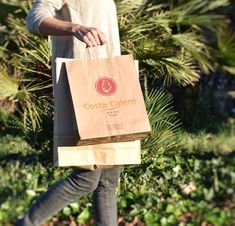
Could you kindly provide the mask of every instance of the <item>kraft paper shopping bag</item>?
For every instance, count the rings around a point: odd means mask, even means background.
[[[106,59],[84,60],[76,60],[68,61],[65,63],[70,90],[77,126],[79,136],[77,141],[78,145],[83,145],[127,141],[141,139],[147,135],[151,130],[145,106],[144,101],[135,66],[134,60],[132,55],[125,55]]]

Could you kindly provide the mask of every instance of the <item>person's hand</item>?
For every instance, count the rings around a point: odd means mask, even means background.
[[[91,47],[99,45],[103,45],[105,42],[105,34],[98,29],[98,28],[82,26],[83,25],[75,25],[74,29],[73,27],[74,32],[74,36],[87,45],[87,47]]]
[[[71,22],[55,19],[57,18],[50,17],[46,17],[41,23],[39,29],[40,33],[46,36],[46,35],[61,36],[66,35],[64,36],[70,35],[74,36],[78,39],[83,42],[88,46],[86,47],[91,47],[104,44],[106,40],[105,39],[105,34],[102,32],[97,28],[84,26],[79,24],[75,24]]]

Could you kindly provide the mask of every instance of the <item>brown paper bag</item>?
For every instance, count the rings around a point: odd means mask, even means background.
[[[140,86],[135,67],[134,60],[132,55],[124,55],[107,59],[85,60],[74,60],[66,62],[66,68],[72,99],[79,134],[78,145],[84,145],[115,142],[126,141],[141,139],[147,135],[151,131]]]

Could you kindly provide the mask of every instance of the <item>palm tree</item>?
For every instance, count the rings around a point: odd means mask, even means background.
[[[126,52],[133,52],[136,57],[141,61],[143,68],[142,72],[148,76],[163,80],[163,86],[195,84],[200,77],[201,72],[207,74],[221,66],[218,62],[218,58],[228,59],[233,53],[230,47],[234,44],[235,39],[231,38],[231,34],[224,33],[223,40],[224,49],[231,52],[225,56],[222,51],[218,51],[215,57],[214,50],[210,44],[206,35],[206,31],[209,31],[211,36],[218,36],[218,30],[223,30],[227,26],[229,22],[225,15],[216,13],[218,9],[229,5],[229,0],[200,0],[178,1],[171,0],[167,1],[158,1],[140,0],[132,1],[116,0],[119,14],[120,33],[122,40],[122,49]],[[234,64],[230,62],[229,66],[222,68],[231,72],[234,70]],[[222,41],[217,39],[218,44]],[[229,42],[225,41],[229,39]]]
[[[49,49],[48,42],[43,38],[31,34],[26,30],[25,19],[20,17],[21,13],[24,15],[28,10],[30,1],[12,1],[11,4],[1,3],[1,9],[9,9],[9,4],[11,10],[13,10],[2,23],[6,23],[2,27],[3,46],[0,50],[1,55],[0,86],[0,98],[2,106],[10,105],[12,109],[16,110],[22,117],[25,127],[30,127],[34,130],[40,127],[41,121],[41,116],[47,112],[51,106],[46,103],[51,102],[48,97],[48,91],[51,92],[50,62],[51,56]],[[16,14],[14,6],[19,7]]]

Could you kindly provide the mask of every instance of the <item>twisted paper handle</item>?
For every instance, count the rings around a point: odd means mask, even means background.
[[[86,48],[85,55],[84,59],[90,60],[95,58],[92,58],[92,55],[90,51],[91,48],[98,48],[103,46],[95,46],[97,47],[92,47]],[[108,42],[106,40],[104,44],[106,47],[106,52],[108,57],[110,58],[111,56],[111,54]]]

